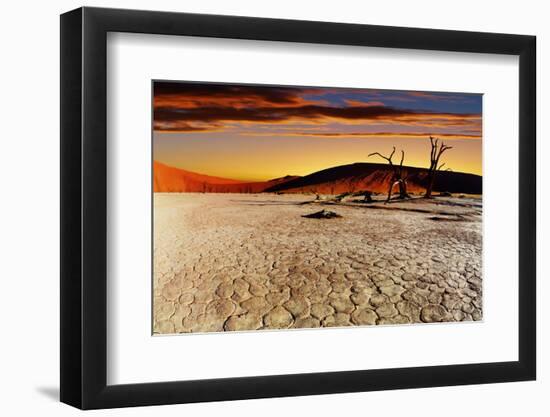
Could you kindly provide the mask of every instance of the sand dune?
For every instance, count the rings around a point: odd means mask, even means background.
[[[260,182],[244,182],[236,180],[205,175],[168,166],[154,161],[154,192],[192,192],[215,193],[259,193],[266,192],[289,193],[305,193],[336,194],[366,190],[374,192],[386,193],[392,177],[392,171],[388,165],[372,163],[358,163],[334,167],[319,171],[302,177],[289,175],[268,181]],[[447,191],[453,193],[482,194],[482,177],[477,175],[455,172],[444,171],[437,174],[434,190],[439,191]],[[427,170],[423,168],[405,167],[408,177],[408,191],[412,193],[420,193],[424,191],[427,183]]]
[[[272,187],[264,191],[271,192],[314,192],[322,194],[336,194],[366,190],[383,193],[387,192],[389,184],[392,179],[392,170],[387,164],[365,163],[356,163],[329,168]],[[477,194],[482,194],[482,177],[477,175],[455,172],[443,171],[437,173],[434,189],[438,191],[446,191],[454,193]],[[407,183],[408,192],[417,193],[425,191],[428,171],[423,168],[405,167],[408,176]]]
[[[296,176],[287,176],[263,182],[247,182],[231,179],[216,177],[197,173],[173,167],[154,161],[153,169],[154,175],[153,186],[154,192],[194,192],[217,193],[258,193],[262,192],[266,189],[297,178]]]
[[[176,168],[154,161],[153,167],[154,173],[154,192],[197,192],[202,191],[203,184],[221,185],[238,184],[242,183],[241,181],[204,175]]]

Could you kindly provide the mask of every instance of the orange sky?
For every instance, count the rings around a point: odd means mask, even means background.
[[[481,107],[482,95],[476,94],[354,89],[253,86],[221,84],[154,82],[154,159],[172,166],[209,175],[251,181],[272,179],[286,175],[305,175],[328,167],[357,162],[385,162],[377,157],[366,157],[371,152],[391,153],[392,146],[405,150],[405,165],[424,167],[429,165],[430,146],[429,135],[438,137],[453,148],[445,153],[442,161],[455,172],[482,173]]]

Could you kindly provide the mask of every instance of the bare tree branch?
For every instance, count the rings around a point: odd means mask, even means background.
[[[385,156],[384,156],[378,152],[375,152],[368,155],[368,157],[370,157],[376,155],[377,155],[386,160],[390,161],[390,158]]]
[[[428,171],[428,176],[425,197],[430,199],[435,180],[436,172],[442,170],[446,163],[439,165],[439,161],[443,153],[448,150],[453,148],[449,146],[443,142],[439,143],[439,139],[429,136],[431,148],[430,157],[430,165]]]
[[[385,156],[378,152],[374,152],[368,155],[370,157],[375,155],[380,157],[388,162],[390,166],[393,171],[392,176],[390,179],[388,195],[386,202],[390,202],[393,186],[395,185],[399,185],[399,197],[403,199],[409,197],[406,188],[406,184],[407,178],[403,178],[403,165],[405,154],[403,150],[401,150],[401,157],[400,161],[399,166],[394,166],[392,159],[396,151],[396,147],[392,146],[392,151],[389,156]]]
[[[381,158],[386,160],[389,164],[393,166],[392,159],[394,154],[396,150],[395,146],[393,146],[393,149],[389,157],[385,156],[378,152],[375,152],[368,155],[370,157],[376,155],[380,156]]]

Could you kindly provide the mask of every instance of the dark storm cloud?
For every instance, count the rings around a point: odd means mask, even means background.
[[[292,120],[316,122],[326,118],[351,121],[388,120],[420,121],[424,119],[448,119],[449,121],[466,120],[478,117],[474,115],[465,115],[425,112],[419,112],[383,106],[366,106],[336,107],[313,105],[305,105],[292,107],[251,107],[247,108],[219,107],[181,108],[162,107],[154,109],[154,118],[156,126],[162,130],[163,125],[169,127],[171,123],[192,126],[188,123],[199,122],[205,124],[229,122],[279,123]]]
[[[154,130],[163,132],[205,132],[226,129],[228,124],[273,124],[293,122],[315,124],[336,121],[352,124],[372,121],[408,125],[441,126],[446,127],[466,125],[476,128],[480,120],[480,114],[440,112],[388,106],[380,101],[363,102],[340,96],[348,90],[325,88],[276,87],[221,84],[154,82]]]
[[[216,107],[188,108],[183,109],[177,108],[156,108],[154,114],[155,120],[160,122],[167,121],[201,121],[205,122],[212,121],[241,121],[274,122],[284,121],[292,118],[307,119],[315,119],[325,117],[353,120],[362,119],[374,119],[383,116],[399,116],[416,114],[415,112],[380,106],[333,107],[310,105],[295,107],[280,107],[272,108],[268,107],[244,108]]]
[[[228,103],[239,103],[283,105],[299,104],[303,102],[301,95],[309,93],[316,93],[319,89],[292,87],[272,87],[250,86],[223,84],[203,84],[164,82],[156,82],[154,85],[154,91],[155,105],[163,106],[166,103],[180,104],[183,107],[187,107],[189,103],[199,100],[214,103],[218,101],[220,105]]]

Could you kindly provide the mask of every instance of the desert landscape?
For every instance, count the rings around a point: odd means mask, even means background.
[[[482,234],[482,94],[465,93],[163,81],[153,82],[153,154],[151,183],[153,195],[153,335],[240,331],[255,331],[476,321],[483,320]]]
[[[302,193],[303,187],[313,187],[302,180],[294,193],[211,193],[191,192],[179,193],[155,192],[154,200],[154,333],[175,333],[417,323],[482,320],[481,235],[482,200],[479,195],[446,195],[427,200],[418,194],[405,201],[396,199],[386,204],[384,194],[372,195],[373,202],[366,203],[362,192],[341,197],[326,194]],[[337,184],[319,183],[315,189],[337,188],[340,182],[350,183],[349,178],[340,178]],[[304,217],[321,211],[342,217],[312,218]],[[162,187],[163,169],[155,172],[155,185]],[[375,178],[386,178],[378,165],[374,164]],[[182,182],[186,175],[178,176]]]

